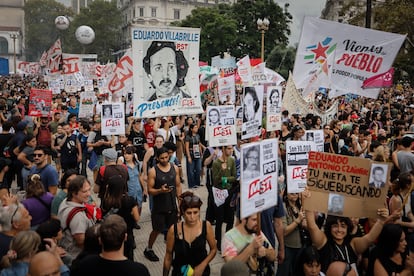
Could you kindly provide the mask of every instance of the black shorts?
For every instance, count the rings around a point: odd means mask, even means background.
[[[177,222],[177,215],[176,211],[170,211],[172,212],[164,213],[154,213],[154,211],[151,215],[152,225],[152,229],[155,231],[159,232],[163,232],[164,230],[168,230],[170,226]]]

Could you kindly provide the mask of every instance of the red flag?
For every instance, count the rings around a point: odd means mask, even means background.
[[[368,88],[374,88],[391,87],[393,83],[393,80],[394,68],[391,67],[387,72],[374,76],[369,78],[364,81],[362,87],[363,89]]]

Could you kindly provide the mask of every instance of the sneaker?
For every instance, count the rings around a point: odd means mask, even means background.
[[[142,229],[141,228],[139,224],[137,223],[135,223],[133,227],[138,230]]]
[[[155,262],[159,261],[159,259],[157,255],[156,255],[152,249],[145,249],[144,252],[144,256],[149,260],[153,262]]]

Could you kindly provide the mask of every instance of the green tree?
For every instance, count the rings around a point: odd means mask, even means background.
[[[221,5],[217,7],[209,8],[202,7],[192,10],[191,15],[187,16],[187,18],[179,22],[173,22],[172,25],[186,27],[201,28],[200,35],[200,52],[199,56],[200,60],[209,62],[212,56],[213,57],[227,51],[231,48],[236,38],[237,22],[233,19],[229,17],[225,11],[230,9],[228,5]]]
[[[414,30],[412,22],[414,21],[414,0],[388,0],[384,1],[372,1],[373,5],[372,12],[373,18],[372,23],[372,28],[383,31],[408,35],[407,39],[401,48],[394,64],[396,70],[394,79],[399,80],[405,79],[411,81],[409,82],[414,83],[414,43]],[[353,15],[349,22],[351,25],[364,26],[365,22],[365,8],[361,11]],[[353,7],[355,7],[356,2],[352,2],[343,8],[342,13],[345,14]]]
[[[120,49],[120,29],[122,17],[120,10],[117,10],[116,1],[109,2],[102,0],[96,0],[88,4],[88,8],[82,8],[79,14],[72,21],[69,29],[65,34],[64,41],[68,52],[73,53],[94,53],[98,55],[98,60],[102,62],[106,62],[113,59],[111,51],[115,51]],[[95,39],[91,44],[83,45],[78,42],[75,37],[75,30],[82,25],[86,25],[91,27],[95,33]]]
[[[56,17],[61,15],[65,15],[69,16],[72,15],[72,10],[66,8],[62,4],[58,3],[54,0],[27,0],[24,7],[25,17],[25,27],[26,31],[25,36],[25,43],[26,47],[25,52],[27,60],[32,61],[38,61],[43,51],[48,50],[59,36],[59,31],[55,26],[54,22]]]
[[[412,83],[414,83],[414,43],[413,45],[414,37],[414,29],[413,25],[414,17],[414,0],[387,0],[383,5],[377,5],[374,9],[374,20],[376,28],[384,31],[403,34],[407,34],[407,40],[403,45],[394,63],[394,67],[396,68],[396,74],[395,79],[400,79],[407,78]]]
[[[264,47],[265,51],[265,59],[274,47],[278,45],[286,46],[288,43],[288,36],[290,33],[289,25],[292,17],[287,10],[288,5],[286,5],[284,9],[273,1],[261,0],[254,1],[248,0],[242,0],[232,5],[232,18],[236,19],[238,23],[237,35],[236,40],[235,47],[232,48],[231,52],[233,56],[240,57],[249,54],[250,57],[256,57],[260,58],[261,46],[261,37],[260,33],[257,29],[257,19],[262,18],[260,19],[266,18],[270,21],[269,30],[265,32],[265,43]]]
[[[272,1],[259,0],[255,1],[242,0],[230,6],[222,4],[211,8],[197,8],[193,10],[191,15],[179,22],[175,22],[173,25],[184,27],[196,27],[201,28],[200,53],[200,60],[209,61],[211,57],[215,56],[223,52],[228,51],[235,57],[241,57],[248,54],[252,57],[260,57],[261,45],[261,36],[256,23],[257,19],[267,17],[270,21],[269,31],[265,32],[265,58],[276,45],[286,46],[288,43],[288,36],[290,33],[289,24],[292,18],[287,10],[287,6],[283,9]]]
[[[266,60],[266,67],[271,69],[283,76],[287,80],[289,75],[289,71],[293,71],[296,53],[296,48],[290,46],[287,47],[280,45],[274,47]]]

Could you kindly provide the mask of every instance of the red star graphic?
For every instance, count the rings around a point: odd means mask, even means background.
[[[319,57],[322,57],[326,59],[326,52],[325,54],[326,50],[330,47],[329,46],[323,47],[319,41],[318,43],[318,47],[316,49],[312,50],[311,51],[315,53],[316,57],[315,55],[315,60],[318,60]]]

